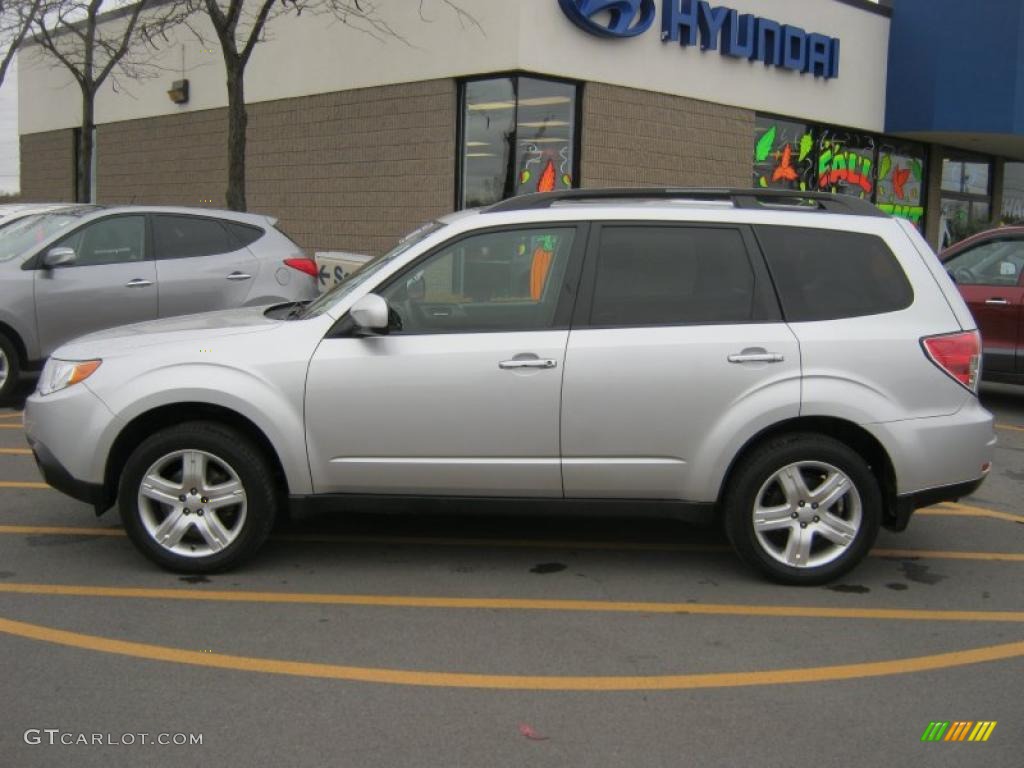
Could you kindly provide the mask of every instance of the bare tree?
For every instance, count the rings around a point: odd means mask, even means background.
[[[0,85],[3,84],[7,71],[18,48],[25,38],[40,8],[42,0],[0,0]]]
[[[193,0],[209,18],[220,44],[225,65],[228,102],[228,182],[225,203],[230,210],[246,211],[246,176],[245,159],[247,135],[247,110],[244,93],[245,69],[257,44],[265,39],[265,30],[274,18],[290,13],[301,15],[305,10],[311,15],[328,15],[347,25],[379,38],[391,38],[408,43],[403,37],[381,17],[373,0]],[[479,23],[452,0],[440,0],[454,14],[460,23],[481,29]],[[419,0],[420,18],[425,21],[423,0]],[[201,39],[202,33],[194,30]]]
[[[88,202],[92,199],[91,174],[95,120],[95,98],[99,89],[115,71],[132,78],[145,77],[154,66],[152,56],[157,40],[170,25],[180,22],[188,12],[185,1],[160,2],[156,0],[143,0],[127,7],[122,0],[44,0],[42,8],[36,13],[32,40],[60,65],[68,70],[79,86],[82,97],[81,128],[78,143],[76,196],[79,201]],[[157,9],[143,18],[143,11],[150,8]]]

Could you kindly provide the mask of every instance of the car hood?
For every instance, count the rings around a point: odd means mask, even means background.
[[[51,356],[61,359],[79,360],[127,354],[135,350],[156,345],[167,345],[181,342],[202,344],[214,338],[250,333],[272,329],[282,322],[265,317],[266,306],[244,308],[181,316],[127,325],[93,333],[77,338],[59,347]]]

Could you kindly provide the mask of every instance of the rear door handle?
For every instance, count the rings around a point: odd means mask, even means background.
[[[543,359],[529,358],[525,359],[515,359],[498,362],[499,369],[526,369],[530,368],[545,369],[551,369],[557,367],[557,362],[552,359]]]
[[[132,280],[125,284],[125,287],[133,288],[136,287],[147,287],[153,285],[152,281],[147,280],[138,278]]]
[[[1008,305],[1008,300],[1004,298],[990,298],[985,301],[985,305]]]
[[[775,363],[784,361],[784,355],[776,353],[742,353],[738,354],[730,354],[727,359],[731,363],[739,363],[758,362]]]
[[[238,281],[250,279],[252,275],[237,271],[230,274],[226,277],[227,280]]]

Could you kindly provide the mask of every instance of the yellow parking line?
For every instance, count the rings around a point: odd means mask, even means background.
[[[24,482],[0,481],[0,489],[4,488],[17,489],[47,489],[51,487],[48,484],[40,482]]]
[[[998,429],[1017,431],[1024,431],[1024,426],[1001,424],[996,423],[995,426]]]
[[[0,420],[3,420],[19,418],[23,415],[20,411],[16,413],[8,413],[0,414]]]
[[[23,426],[20,424],[16,424],[0,423],[0,429],[19,430],[23,429]]]
[[[916,510],[915,515],[932,516],[967,517],[985,518],[1013,522],[1024,522],[1024,516],[990,509],[957,503],[948,502],[938,506]]]
[[[0,455],[31,455],[31,449],[15,448],[0,448]]]
[[[270,537],[274,541],[306,542],[331,544],[437,546],[487,548],[514,548],[607,551],[632,551],[710,553],[723,553],[731,551],[727,546],[696,546],[660,544],[648,544],[633,542],[590,542],[547,540],[483,539],[356,536],[325,535],[280,535]],[[999,562],[1024,562],[1024,553],[956,551],[876,548],[868,553],[872,557],[965,560]],[[105,528],[23,525],[0,525],[0,535],[28,535],[125,536],[123,530],[118,528]]]
[[[843,665],[747,672],[632,676],[531,676],[454,673],[359,667],[211,653],[101,637],[0,618],[0,632],[68,647],[145,659],[213,668],[303,677],[401,685],[463,688],[568,691],[622,691],[699,689],[805,683],[877,677],[950,668],[1024,656],[1024,641],[918,657]]]
[[[878,620],[1024,623],[1024,611],[971,611],[904,609],[837,608],[821,606],[799,606],[597,601],[585,600],[493,598],[468,598],[243,591],[89,586],[52,584],[0,583],[0,594],[17,594],[128,599],[184,600],[193,601],[381,607],[524,611],[541,611],[691,615],[744,616],[787,618],[865,619]]]
[[[1024,553],[1006,553],[984,552],[899,549],[876,548],[869,553],[872,557],[895,558],[913,558],[963,560],[1003,562],[1024,562]]]

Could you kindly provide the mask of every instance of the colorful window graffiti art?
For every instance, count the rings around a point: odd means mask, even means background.
[[[908,219],[923,228],[923,183],[925,168],[923,148],[911,143],[893,142],[868,134],[825,126],[812,126],[768,116],[757,116],[755,129],[753,186],[829,192],[856,196],[871,201],[890,214]]]
[[[754,155],[754,186],[794,189],[805,191],[813,188],[814,176],[814,161],[813,157],[814,141],[811,127],[800,123],[757,117],[757,136]]]

